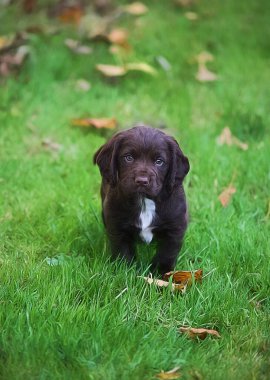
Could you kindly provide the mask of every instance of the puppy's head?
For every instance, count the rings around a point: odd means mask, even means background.
[[[189,162],[182,152],[177,142],[173,138],[158,130],[153,128],[142,126],[138,126],[129,130],[118,133],[109,141],[98,150],[94,156],[94,163],[98,164],[102,177],[112,186],[118,186],[126,195],[141,194],[150,197],[156,197],[163,190],[171,192],[175,187],[181,184],[189,169]]]

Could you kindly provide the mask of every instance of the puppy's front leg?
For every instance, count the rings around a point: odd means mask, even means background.
[[[161,274],[174,270],[179,252],[181,248],[182,244],[183,235],[184,235],[183,231],[168,231],[161,234],[158,238],[158,243],[156,255],[154,257],[151,264],[151,268],[152,272],[157,271]]]
[[[131,236],[124,233],[119,233],[118,231],[117,235],[115,232],[114,234],[110,233],[108,235],[110,241],[111,251],[112,255],[114,259],[118,258],[123,259],[129,263],[133,263],[132,262],[135,258],[135,254],[136,254],[134,238]]]

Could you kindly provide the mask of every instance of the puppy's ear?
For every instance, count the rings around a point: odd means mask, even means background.
[[[168,174],[167,175],[167,187],[170,192],[172,191],[175,186],[178,186],[182,184],[184,178],[187,174],[189,171],[190,167],[188,158],[184,155],[178,144],[176,140],[170,137],[169,142],[169,146],[171,158],[171,160]]]
[[[117,153],[119,149],[121,139],[119,135],[115,135],[115,136],[100,148],[95,154],[93,158],[94,164],[98,164],[102,177],[113,186],[115,186],[117,182]]]

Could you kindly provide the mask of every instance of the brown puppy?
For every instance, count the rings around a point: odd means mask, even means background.
[[[113,257],[123,257],[130,263],[135,257],[135,242],[138,237],[149,244],[154,236],[157,240],[157,251],[152,261],[152,271],[157,270],[162,274],[174,269],[187,225],[187,209],[184,191],[182,184],[184,178],[189,170],[189,162],[182,152],[177,142],[171,137],[159,130],[144,126],[137,126],[132,129],[120,132],[98,150],[94,156],[94,163],[98,164],[102,177],[102,185],[101,190],[103,219],[109,238]]]

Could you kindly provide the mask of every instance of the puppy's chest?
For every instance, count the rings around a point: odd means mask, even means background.
[[[153,228],[152,224],[156,214],[156,206],[154,201],[150,199],[144,197],[141,201],[140,208],[139,220],[138,221],[137,226],[140,230],[139,234],[142,240],[146,242],[146,243],[150,243],[152,241],[153,235],[153,231],[152,233]]]

